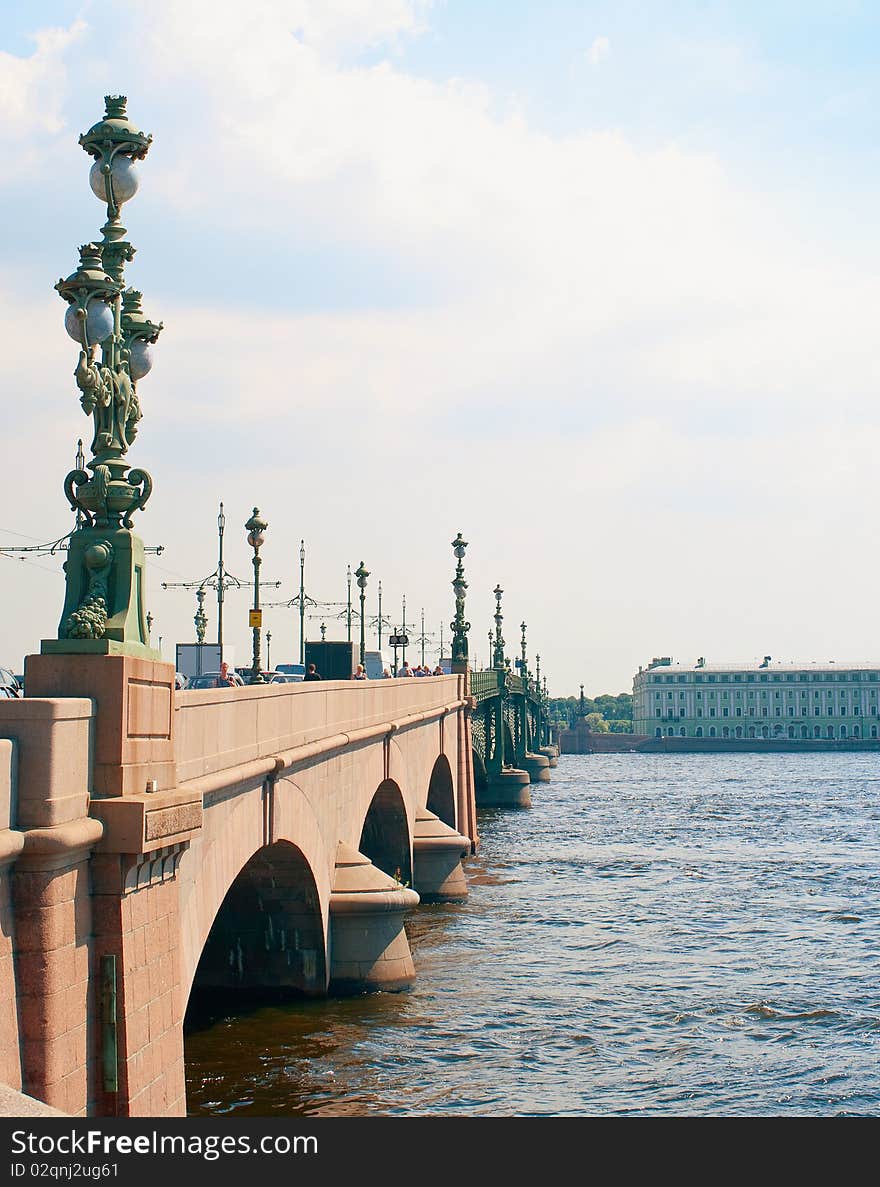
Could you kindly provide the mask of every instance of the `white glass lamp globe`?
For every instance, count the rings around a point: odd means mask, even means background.
[[[113,160],[110,171],[116,203],[120,205],[133,197],[137,191],[139,184],[139,178],[135,164],[130,157],[117,154]],[[98,158],[92,165],[89,175],[90,186],[97,197],[104,202],[108,201],[105,178],[103,170],[104,162]]]
[[[83,319],[77,316],[77,308],[70,304],[65,315],[65,328],[72,339],[82,345],[86,344],[83,335],[83,321],[85,321],[86,337],[89,345],[99,344],[105,340],[114,332],[114,312],[103,300],[93,299],[87,304],[87,317]]]
[[[151,370],[153,363],[153,352],[151,344],[142,340],[137,340],[132,343],[130,350],[129,369],[132,380],[136,382],[145,376]]]

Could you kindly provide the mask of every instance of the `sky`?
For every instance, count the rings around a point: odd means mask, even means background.
[[[454,612],[452,538],[465,535],[471,662],[483,666],[500,582],[508,653],[518,655],[522,621],[553,695],[630,691],[633,672],[659,654],[683,661],[880,660],[875,621],[880,565],[874,538],[880,423],[877,350],[880,168],[880,8],[870,3],[663,3],[455,0],[156,0],[0,3],[0,389],[5,403],[0,547],[56,540],[72,523],[61,485],[89,428],[72,375],[77,359],[54,286],[104,221],[77,138],[102,116],[104,94],[127,94],[130,117],[155,138],[122,219],[138,252],[126,273],[152,319],[164,321],[152,372],[137,385],[144,416],[128,461],[151,472],[155,494],[135,524],[150,547],[147,599],[166,659],[194,635],[195,592],[161,585],[203,579],[217,566],[217,504],[226,506],[226,567],[243,581],[252,576],[244,523],[256,505],[270,522],[263,554],[264,601],[286,602],[299,592],[299,540],[306,543],[306,592],[320,603],[306,634],[345,638],[346,567],[368,567],[367,616],[376,617],[379,579],[386,617],[430,632],[426,658],[434,662]],[[60,556],[0,555],[0,666],[14,667],[56,633],[64,597]],[[268,605],[272,663],[298,659],[298,611]],[[227,594],[223,628],[240,664],[250,659],[247,588]]]

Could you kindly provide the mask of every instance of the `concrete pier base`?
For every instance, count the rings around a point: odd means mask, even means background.
[[[329,989],[330,994],[344,995],[374,991],[395,991],[408,988],[415,980],[415,970],[404,926],[404,914],[421,900],[416,892],[401,885],[373,865],[365,856],[341,841],[337,850],[334,878],[330,900],[330,962]]]
[[[529,775],[525,770],[513,769],[506,769],[498,774],[489,774],[485,786],[478,789],[476,795],[478,808],[528,808],[532,807],[529,787],[530,781]]]
[[[444,823],[433,813],[425,809],[417,809],[413,841],[414,865],[414,887],[423,902],[459,901],[467,897],[468,889],[461,863],[461,857],[470,851],[470,839],[461,835]]]
[[[549,745],[545,746],[539,747],[537,753],[541,754],[548,758],[550,768],[555,768],[558,764],[558,748],[554,745]]]
[[[550,764],[549,760],[545,755],[538,753],[527,753],[522,761],[522,767],[527,772],[532,783],[539,782],[548,782],[550,779]]]

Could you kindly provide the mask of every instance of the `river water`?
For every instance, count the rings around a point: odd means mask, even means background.
[[[220,1017],[186,1034],[188,1108],[191,1115],[880,1115],[880,978],[878,972],[880,905],[880,755],[844,754],[562,756],[551,783],[533,787],[533,810],[480,813],[481,852],[466,862],[471,896],[464,904],[418,907],[406,922],[418,980],[409,992],[266,1007]]]

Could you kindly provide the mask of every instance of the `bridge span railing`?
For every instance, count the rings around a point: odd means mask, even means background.
[[[340,735],[350,735],[386,724],[407,725],[460,708],[466,695],[465,676],[452,676],[366,681],[324,681],[224,689],[181,691],[175,694],[175,756],[178,782],[182,783],[238,767],[270,755],[288,752]]]

